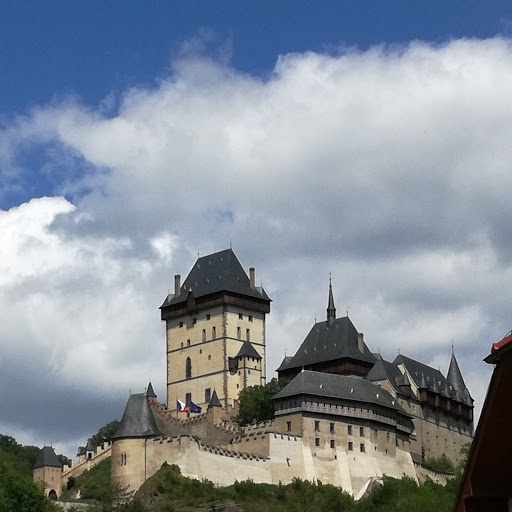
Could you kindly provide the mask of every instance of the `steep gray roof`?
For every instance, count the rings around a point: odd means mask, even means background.
[[[452,372],[451,379],[456,380],[464,385],[464,389],[458,389],[450,379],[445,378],[440,371],[403,355],[398,355],[392,363],[397,365],[402,363],[418,388],[423,389],[428,389],[443,396],[452,398],[468,405],[472,405],[472,399],[465,385],[456,362],[453,355],[452,360],[456,366],[449,365]],[[454,373],[458,370],[460,377],[460,381]],[[448,373],[450,376],[450,369]]]
[[[365,377],[367,381],[373,382],[387,380],[389,381],[394,389],[398,391],[403,376],[397,366],[390,362],[384,360],[380,354],[377,354],[375,364]]]
[[[434,390],[438,393],[440,387],[444,386],[446,379],[440,371],[403,355],[398,355],[392,363],[396,365],[403,364],[409,373],[416,386],[419,387],[421,383],[422,373],[423,375],[428,389]]]
[[[329,326],[327,321],[316,323],[312,328],[302,344],[286,367],[289,368],[299,368],[314,364],[344,358],[348,358],[372,363],[375,362],[375,357],[370,351],[367,346],[363,342],[363,353],[358,350],[358,333],[351,321],[348,317],[342,317],[334,320]]]
[[[287,368],[288,366],[288,365],[293,358],[292,356],[285,356],[279,367],[278,367],[276,371],[278,372],[283,370]]]
[[[154,390],[151,382],[149,382],[146,392],[146,396],[149,398],[156,398],[157,396]]]
[[[307,395],[321,397],[341,399],[367,403],[372,403],[393,409],[403,414],[407,414],[394,397],[389,392],[370,382],[358,377],[333,374],[306,370],[300,373],[292,379],[290,383],[272,398],[275,400],[298,395]]]
[[[219,399],[215,389],[214,389],[213,393],[210,399],[210,401],[207,407],[209,409],[215,407],[222,407],[222,406]]]
[[[261,359],[261,357],[252,344],[248,341],[244,341],[239,351],[235,357],[237,358],[242,356],[255,357],[259,359]]]
[[[140,393],[136,394],[132,394],[129,398],[122,418],[118,429],[112,439],[155,436],[160,435],[152,411],[145,393]]]
[[[34,468],[35,469],[42,467],[53,467],[62,468],[62,465],[57,456],[53,448],[49,446],[44,446],[40,452],[35,463]]]
[[[190,291],[195,298],[223,291],[232,292],[241,295],[249,296],[267,301],[271,300],[268,296],[263,288],[259,287],[251,288],[249,278],[237,258],[232,249],[228,249],[199,258],[198,259],[188,275],[180,289],[180,294],[177,298],[172,294],[168,296],[160,308],[185,302]]]
[[[458,391],[462,393],[466,386],[459,367],[455,356],[453,352],[452,353],[449,368],[447,375],[447,379],[449,383],[453,385]]]
[[[89,439],[87,442],[85,449],[87,451],[91,451],[95,452],[96,450],[96,445]]]

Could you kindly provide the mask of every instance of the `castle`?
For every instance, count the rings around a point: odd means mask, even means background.
[[[315,323],[294,356],[285,358],[277,370],[279,379],[287,384],[274,398],[275,420],[248,426],[239,426],[231,420],[237,411],[239,391],[249,386],[266,384],[266,336],[265,317],[270,311],[270,299],[263,288],[256,286],[254,267],[247,275],[231,248],[198,258],[182,285],[180,275],[175,276],[174,293],[167,296],[159,309],[166,328],[167,380],[166,403],[159,402],[150,382],[145,393],[133,394],[129,397],[119,428],[112,441],[112,482],[133,491],[158,470],[163,462],[179,464],[183,475],[210,480],[219,485],[230,485],[236,480],[251,479],[256,482],[287,483],[296,477],[336,485],[355,496],[361,496],[372,482],[384,475],[443,481],[445,476],[428,471],[421,465],[425,457],[439,457],[444,454],[457,463],[460,450],[473,437],[473,402],[453,353],[446,377],[439,371],[403,355],[390,362],[370,350],[348,316],[337,318],[332,287],[330,282],[326,321]],[[178,408],[202,412],[194,414],[178,413]]]

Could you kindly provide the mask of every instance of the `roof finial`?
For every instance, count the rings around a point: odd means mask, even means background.
[[[329,274],[329,294],[328,298],[327,315],[327,324],[331,326],[332,322],[336,319],[336,308],[335,308],[333,295],[332,288],[332,277],[330,272]]]
[[[451,347],[452,351],[452,355],[454,355],[454,345],[453,340],[452,338]]]

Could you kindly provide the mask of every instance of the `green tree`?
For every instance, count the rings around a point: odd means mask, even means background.
[[[97,433],[90,437],[89,440],[96,446],[100,445],[111,440],[117,430],[119,426],[119,420],[113,420],[105,425],[99,429]]]
[[[274,377],[271,381],[264,386],[253,386],[245,388],[239,393],[239,411],[236,420],[241,426],[256,421],[262,421],[269,420],[274,418],[274,407],[271,398],[281,390],[283,386]]]

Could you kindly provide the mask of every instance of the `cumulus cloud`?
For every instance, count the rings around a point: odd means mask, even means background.
[[[511,136],[512,47],[508,39],[460,40],[436,47],[419,41],[399,47],[377,47],[364,52],[351,50],[332,55],[313,53],[280,55],[272,74],[265,79],[243,74],[221,61],[188,54],[174,62],[171,74],[152,88],[135,87],[124,92],[116,115],[85,107],[76,99],[41,107],[15,120],[0,133],[1,170],[17,168],[23,148],[47,148],[41,170],[55,182],[56,197],[37,199],[2,214],[0,295],[7,320],[1,328],[0,339],[15,339],[21,349],[34,354],[58,379],[99,395],[104,387],[119,391],[151,378],[164,382],[163,336],[156,308],[167,291],[172,273],[186,273],[197,256],[232,244],[245,266],[256,265],[259,277],[274,300],[269,323],[269,371],[277,367],[285,351],[294,352],[316,318],[324,319],[327,296],[327,274],[333,273],[339,315],[347,310],[371,347],[391,359],[398,351],[447,369],[453,339],[472,393],[481,405],[488,373],[480,368],[490,342],[509,329],[508,308],[512,286],[509,192],[511,185],[509,143]],[[6,362],[18,351],[12,343],[1,356]]]

